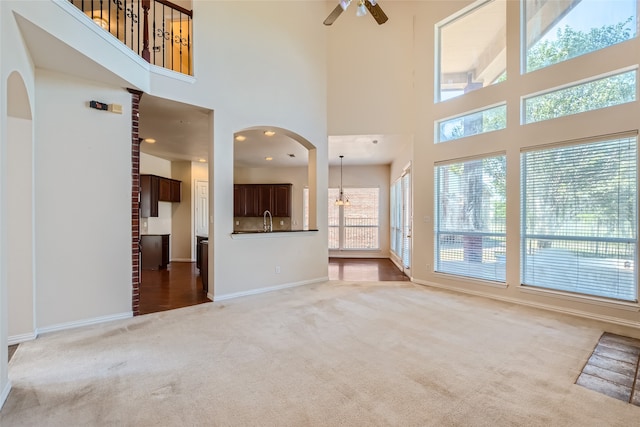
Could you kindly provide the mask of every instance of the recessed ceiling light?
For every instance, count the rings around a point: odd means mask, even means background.
[[[273,159],[273,158],[269,156],[264,158],[266,159],[264,160],[268,161],[272,161]]]
[[[270,130],[266,130],[265,132],[264,130],[264,135],[269,136],[273,136],[275,135],[275,131]]]
[[[202,163],[205,163],[206,161],[206,160],[202,158],[201,157],[198,161]]]
[[[155,143],[156,141],[155,139],[151,138],[148,138],[144,139],[144,142],[151,144]]]
[[[243,135],[237,135],[235,138],[236,141],[240,141],[241,142],[246,140],[246,137]]]

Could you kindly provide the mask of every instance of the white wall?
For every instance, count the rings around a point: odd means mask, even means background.
[[[380,246],[379,250],[368,250],[364,251],[344,250],[345,251],[333,250],[328,251],[330,256],[345,257],[357,257],[388,258],[390,254],[390,225],[389,221],[390,215],[390,203],[389,199],[390,193],[390,173],[389,165],[375,165],[371,166],[343,166],[343,188],[355,187],[372,188],[379,188],[379,211],[380,225],[379,232]],[[339,188],[340,184],[340,167],[329,167],[329,188]]]
[[[8,275],[7,269],[9,261],[8,255],[12,249],[9,245],[8,232],[8,206],[7,189],[9,185],[8,178],[8,163],[13,160],[8,158],[8,136],[7,132],[9,115],[26,119],[32,117],[34,93],[34,68],[25,46],[24,41],[19,32],[11,11],[11,5],[7,2],[0,2],[0,148],[0,409],[4,403],[10,389],[7,364],[8,354],[7,350],[8,340]],[[9,77],[13,73],[18,74],[26,94],[19,93],[17,98],[10,93],[12,89],[7,82]],[[10,114],[9,110],[17,107],[27,111],[23,114]]]
[[[192,199],[193,191],[192,186],[193,182],[191,173],[192,169],[192,162],[186,161],[171,161],[171,168],[172,173],[171,178],[176,179],[181,181],[181,203],[171,202],[171,209],[172,213],[171,220],[171,260],[184,262],[195,261],[195,254],[192,255],[192,244],[193,224],[194,216],[192,211],[193,203]]]
[[[7,174],[10,184],[6,187],[8,208],[7,217],[8,228],[7,232],[8,246],[10,250],[7,255],[8,261],[7,271],[9,311],[8,333],[10,342],[18,342],[35,338],[34,310],[33,239],[33,173],[32,120],[13,117],[7,117],[7,157],[12,159],[7,165]]]
[[[404,134],[413,132],[415,119],[414,113],[416,92],[414,86],[413,63],[415,55],[426,55],[414,47],[414,1],[385,1],[381,6],[390,19],[384,25],[377,25],[371,16],[357,17],[351,8],[342,14],[339,18],[327,31],[328,39],[328,126],[330,135]],[[420,116],[419,123],[425,123],[425,118]]]
[[[261,289],[320,280],[327,276],[326,217],[320,216],[320,231],[302,236],[232,240],[233,224],[233,138],[234,133],[255,126],[267,126],[286,129],[303,137],[317,147],[319,160],[317,180],[320,193],[316,198],[319,212],[326,211],[326,140],[326,32],[319,20],[327,11],[323,2],[247,2],[194,2],[194,14],[208,25],[194,25],[194,40],[207,40],[206,44],[194,44],[194,60],[196,83],[192,84],[166,81],[161,75],[152,75],[152,94],[202,106],[214,110],[212,150],[210,154],[211,227],[210,258],[213,262],[210,285],[216,297],[237,295]],[[280,275],[273,272],[277,265],[282,266]]]
[[[208,163],[192,162],[191,167],[191,171],[192,179],[202,181],[208,181],[209,177]]]
[[[36,76],[35,143],[36,269],[37,309],[36,313],[37,327],[41,330],[71,323],[112,316],[123,316],[131,313],[131,273],[131,96],[125,89],[106,86],[39,69]],[[87,102],[94,99],[123,105],[123,114],[118,114],[90,109]]]

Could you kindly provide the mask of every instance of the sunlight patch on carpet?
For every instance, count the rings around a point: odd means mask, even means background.
[[[576,382],[576,384],[611,397],[640,406],[640,374],[639,370],[640,356],[640,340],[605,332],[601,337],[591,356],[587,362]]]

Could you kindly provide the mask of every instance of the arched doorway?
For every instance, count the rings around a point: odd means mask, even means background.
[[[292,181],[292,210],[290,224],[282,224],[290,230],[302,229],[317,229],[317,187],[317,149],[311,142],[294,132],[283,128],[264,126],[257,126],[243,129],[234,133],[234,183],[282,183],[286,181]],[[237,218],[234,211],[234,231],[243,222],[241,218]]]

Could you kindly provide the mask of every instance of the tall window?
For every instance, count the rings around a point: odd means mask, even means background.
[[[309,189],[310,188],[306,187],[303,190],[303,230],[309,230]]]
[[[391,187],[391,196],[390,205],[391,219],[390,223],[391,231],[391,250],[402,262],[404,268],[410,268],[410,245],[411,225],[410,200],[410,172],[406,170],[402,177],[397,180]]]
[[[441,101],[506,80],[506,0],[480,0],[456,15],[437,25],[439,47],[435,51],[439,53],[436,63],[439,69],[436,91],[436,101]]]
[[[505,245],[506,237],[506,202],[505,189],[506,161],[504,156],[468,160],[464,162],[437,166],[435,170],[436,199],[435,226],[435,271],[496,281],[504,281],[506,260]]]
[[[390,229],[391,233],[390,240],[390,250],[399,257],[401,257],[402,251],[402,186],[401,179],[399,179],[391,186],[390,193]]]
[[[637,230],[636,167],[637,137],[618,139],[522,153],[522,228],[522,284],[631,301],[637,300],[635,270]]]
[[[636,0],[582,0],[577,2],[573,0],[556,0],[552,1],[524,0],[525,38],[526,42],[525,69],[529,72],[613,45],[636,36]]]
[[[329,228],[328,237],[328,249],[343,249],[356,250],[379,249],[379,188],[344,188],[343,191],[350,201],[350,205],[338,206],[334,204],[339,195],[339,188],[330,188],[328,192],[328,224]]]

